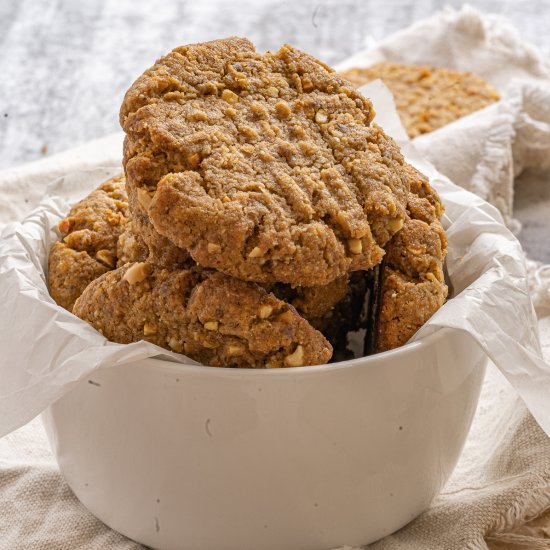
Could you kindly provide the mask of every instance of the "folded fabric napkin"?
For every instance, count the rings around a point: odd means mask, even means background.
[[[520,40],[500,18],[483,16],[468,8],[458,11],[447,10],[400,33],[346,62],[348,67],[384,58],[400,61],[431,63],[475,71],[506,91],[503,102],[416,140],[417,148],[435,163],[439,170],[496,205],[513,228],[520,229],[512,220],[513,176],[526,167],[548,169],[550,146],[549,71],[535,51]],[[509,534],[550,507],[550,440],[535,422],[516,393],[498,371],[490,365],[470,435],[460,461],[448,484],[429,510],[403,529],[371,546],[376,549],[487,549],[486,539],[515,542],[530,548],[548,548],[546,542],[527,533]],[[85,549],[142,547],[109,529],[83,508],[62,480],[48,447],[40,422],[36,420],[0,440],[0,547],[13,549],[34,548]],[[120,167],[121,136],[117,134],[58,156],[0,174],[0,189],[6,199],[0,206],[0,223],[21,219],[42,197],[47,183],[70,172],[95,171],[110,173]],[[529,262],[531,292],[540,315],[550,314],[550,268]],[[544,317],[539,324],[545,358],[550,361],[550,317]],[[505,62],[521,80],[509,87],[493,68]],[[414,49],[420,35],[424,47]]]

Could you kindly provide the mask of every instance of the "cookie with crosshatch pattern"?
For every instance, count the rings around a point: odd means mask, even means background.
[[[309,286],[324,285],[349,272],[369,269],[381,262],[384,246],[403,225],[408,190],[403,158],[395,142],[373,123],[373,106],[347,82],[318,60],[285,44],[278,52],[260,54],[248,40],[235,37],[176,48],[138,78],[125,95],[119,118],[126,135],[124,153],[130,207],[146,243],[163,238],[190,254],[200,264],[248,281]]]

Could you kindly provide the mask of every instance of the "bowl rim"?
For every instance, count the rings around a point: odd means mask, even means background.
[[[171,372],[175,374],[194,373],[209,376],[224,376],[240,378],[255,377],[269,377],[278,376],[295,377],[306,373],[319,374],[338,371],[343,369],[364,368],[373,368],[378,364],[387,360],[432,346],[450,333],[461,329],[445,327],[439,327],[436,331],[422,338],[405,344],[396,348],[369,356],[365,356],[340,362],[317,365],[283,368],[247,368],[215,367],[199,364],[193,364],[179,363],[155,357],[144,358],[137,361],[123,364],[117,367],[130,366],[134,363],[147,361],[152,363],[149,368]],[[103,367],[101,369],[110,369],[114,367]]]

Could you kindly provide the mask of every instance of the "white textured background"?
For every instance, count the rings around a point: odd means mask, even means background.
[[[37,159],[118,130],[118,111],[124,92],[135,78],[161,55],[178,45],[236,34],[248,37],[262,50],[275,49],[287,41],[331,64],[336,63],[362,47],[368,37],[379,39],[447,5],[458,7],[463,2],[430,0],[335,0],[329,1],[305,0],[0,0],[0,170]],[[550,186],[546,185],[547,176],[534,178],[528,175],[517,188],[516,215],[525,224],[521,239],[531,257],[550,262],[550,239],[540,239],[541,230],[547,230],[550,211]],[[510,18],[525,38],[550,55],[550,0],[512,1],[481,0],[470,4],[480,9],[501,14]]]

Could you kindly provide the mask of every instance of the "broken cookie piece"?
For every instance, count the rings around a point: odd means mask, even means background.
[[[209,366],[259,368],[294,367],[327,363],[332,353],[329,342],[290,306],[256,284],[238,280],[223,274],[198,268],[169,270],[144,262],[124,266],[102,276],[89,285],[75,304],[74,313],[92,325],[111,341],[129,343],[143,339],[180,353]]]

